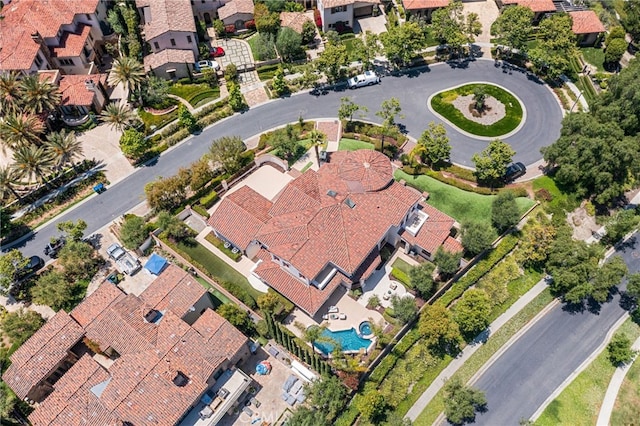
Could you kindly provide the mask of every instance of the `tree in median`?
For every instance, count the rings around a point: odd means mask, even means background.
[[[631,348],[631,341],[625,333],[616,333],[607,346],[607,348],[609,355],[609,359],[614,366],[618,366],[629,363],[635,357],[635,352]]]
[[[441,279],[445,280],[452,276],[457,272],[460,267],[460,261],[462,257],[462,252],[454,253],[449,251],[440,246],[437,250],[434,256],[434,262],[438,269]]]
[[[6,313],[0,323],[3,331],[11,340],[12,344],[20,345],[35,333],[45,322],[41,315],[34,311],[21,309],[17,311]]]
[[[503,9],[500,15],[493,24],[491,28],[491,34],[502,40],[502,44],[512,49],[516,49],[521,51],[525,50],[531,33],[533,29],[533,24],[534,12],[526,6],[514,5]]]
[[[400,296],[394,294],[391,298],[391,306],[394,312],[395,317],[403,323],[407,323],[412,320],[415,316],[417,312],[417,308],[414,297],[408,295],[403,297],[398,297]]]
[[[24,257],[20,251],[16,249],[13,249],[8,252],[0,256],[0,294],[5,295],[8,291],[10,286],[14,281],[17,276],[18,271],[24,269],[29,263],[29,259]]]
[[[213,141],[209,149],[209,158],[216,164],[220,165],[226,173],[233,174],[241,168],[241,154],[245,151],[246,147],[241,138],[237,136],[226,136]]]
[[[124,130],[119,142],[120,147],[124,155],[130,158],[136,159],[142,156],[152,145],[151,138],[147,139],[142,133],[132,128]]]
[[[341,97],[340,102],[340,106],[338,112],[338,117],[340,120],[344,120],[348,119],[348,122],[351,123],[355,114],[361,111],[364,112],[368,112],[368,107],[359,105],[353,102],[351,97]]]
[[[468,222],[462,225],[462,244],[464,248],[469,255],[474,256],[491,247],[492,242],[496,239],[497,235],[491,226],[484,222]]]
[[[420,51],[426,47],[426,40],[424,30],[415,22],[407,22],[400,26],[392,26],[387,32],[380,34],[380,39],[382,43],[385,56],[394,63],[397,67],[408,64]]]
[[[416,291],[420,297],[426,300],[433,293],[434,287],[433,275],[434,267],[431,263],[426,262],[418,266],[415,266],[409,270],[408,274],[410,279],[411,285]]]
[[[487,403],[486,398],[483,392],[463,384],[458,377],[448,380],[444,388],[445,394],[444,400],[445,402],[445,414],[448,421],[453,424],[460,425],[469,422],[474,422],[476,411],[484,409]]]
[[[420,156],[421,160],[426,162],[432,167],[435,165],[448,161],[450,157],[451,147],[447,134],[446,129],[442,123],[437,124],[433,122],[430,122],[428,128],[422,134],[418,140],[416,145],[410,154],[413,156]]]
[[[493,184],[497,182],[505,175],[507,167],[512,161],[513,157],[516,153],[510,145],[498,139],[490,142],[488,146],[479,154],[477,153],[472,156],[472,161],[474,162],[476,170],[475,174],[479,181]]]
[[[333,83],[341,77],[343,72],[343,67],[348,66],[348,56],[346,48],[343,44],[326,43],[324,50],[315,61],[315,65],[317,70],[325,74],[329,83]]]
[[[489,324],[489,316],[491,312],[491,302],[485,291],[481,289],[473,288],[465,292],[455,305],[454,310],[454,319],[458,325],[463,336],[468,340],[473,338],[479,333],[483,331]]]
[[[35,285],[31,290],[32,299],[34,303],[50,306],[55,311],[65,308],[73,296],[73,285],[67,281],[66,277],[60,272],[54,270],[39,276]]]
[[[499,233],[501,233],[517,225],[520,219],[520,215],[516,200],[515,194],[511,191],[508,190],[499,192],[492,202],[491,220],[493,225]]]
[[[426,345],[430,350],[439,355],[448,353],[453,354],[457,353],[462,339],[458,325],[453,319],[451,312],[445,307],[439,304],[434,304],[428,306],[421,314],[418,324],[418,329],[423,338]]]

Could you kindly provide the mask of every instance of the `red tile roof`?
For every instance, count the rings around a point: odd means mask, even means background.
[[[89,75],[65,75],[60,79],[59,84],[60,91],[62,96],[61,103],[63,106],[70,105],[91,106],[93,104],[95,93],[86,87],[86,81],[92,80],[97,84],[99,83],[105,86],[107,78],[106,74],[93,74]]]
[[[25,398],[33,387],[50,374],[53,369],[67,357],[67,352],[83,337],[83,330],[67,313],[61,310],[46,323],[10,357],[12,364],[4,374],[2,378],[14,391],[20,399]]]
[[[254,4],[252,0],[231,0],[217,10],[219,19],[223,20],[228,18],[236,14],[253,14],[254,10]]]
[[[145,40],[149,42],[154,38],[170,31],[196,32],[195,22],[191,5],[190,0],[136,0],[136,5],[138,8],[149,7],[150,20],[143,25]]]
[[[306,21],[312,22],[310,18],[304,13],[300,12],[281,12],[280,15],[281,26],[290,28],[298,33],[302,33],[303,26]]]
[[[420,203],[419,208],[430,217],[424,222],[415,237],[404,230],[401,233],[401,237],[413,245],[417,245],[432,254],[451,237],[449,237],[452,228],[455,221],[450,217],[444,213],[425,203]],[[447,248],[455,252],[459,251],[454,242],[450,241]]]
[[[175,265],[170,264],[139,297],[150,306],[157,310],[169,310],[181,317],[188,313],[193,306],[207,293],[204,287],[200,284],[187,272]]]
[[[579,11],[569,12],[569,14],[572,19],[572,29],[573,33],[578,35],[582,34],[601,33],[606,31],[604,26],[596,14],[593,10],[587,10],[583,11]]]
[[[429,9],[442,8],[448,6],[451,0],[402,0],[405,10],[414,10]]]
[[[351,5],[356,3],[360,3],[379,4],[381,0],[323,0],[322,3],[324,9],[340,6],[347,5]]]
[[[60,39],[59,46],[50,48],[53,57],[75,57],[80,56],[81,53],[91,30],[91,26],[83,24],[79,24],[76,32],[71,32],[65,31]]]
[[[144,67],[147,72],[167,64],[195,64],[195,56],[193,50],[173,49],[166,49],[156,53],[151,53],[144,57]]]
[[[56,36],[58,31],[62,25],[71,24],[76,14],[94,14],[100,0],[50,1],[46,2],[39,0],[14,0],[5,6],[2,11],[3,19],[0,23],[0,70],[28,70],[32,65],[40,47],[31,37],[32,33],[39,32],[43,38],[52,38]]]
[[[453,237],[450,236],[444,241],[443,246],[444,250],[445,250],[451,253],[459,253],[463,251],[464,249],[461,243]]]
[[[61,333],[69,334],[69,327],[74,327],[79,340],[83,333],[82,324],[88,338],[100,344],[103,349],[112,348],[121,356],[106,370],[88,355],[83,356],[54,384],[54,390],[29,417],[34,425],[121,425],[124,421],[137,425],[175,424],[207,388],[213,374],[239,353],[247,343],[247,338],[229,323],[209,308],[190,326],[179,317],[196,297],[204,294],[201,287],[196,290],[191,279],[174,266],[169,266],[140,297],[125,295],[110,284],[103,284],[72,312],[73,318],[62,311],[55,316],[14,354],[16,360],[6,374],[11,386],[20,388],[21,382],[15,385],[16,380],[24,378],[24,352],[33,359],[38,353],[49,354],[59,353],[50,349],[52,339],[55,349]],[[153,323],[145,322],[144,317],[151,304],[162,311],[161,319]],[[189,379],[185,386],[176,386],[173,381],[179,371]],[[48,371],[39,371],[38,380],[46,378]],[[51,335],[51,330],[56,331],[55,338],[44,338]],[[32,387],[38,381],[30,380]],[[43,363],[40,355],[36,361]]]
[[[530,8],[533,12],[537,13],[542,12],[554,12],[556,9],[554,4],[552,0],[502,0],[503,5],[511,5],[516,4],[521,6]]]
[[[224,198],[208,222],[213,228],[217,230],[227,239],[241,249],[245,250],[258,233],[260,229],[269,218],[269,210],[272,206],[271,202],[247,186],[244,186],[236,191]]]

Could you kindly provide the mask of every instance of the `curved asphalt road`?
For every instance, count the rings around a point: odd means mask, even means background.
[[[61,221],[83,219],[88,223],[87,234],[93,233],[144,200],[144,185],[160,176],[172,176],[180,168],[200,158],[207,150],[212,140],[224,136],[236,135],[245,139],[274,127],[297,121],[299,116],[308,119],[336,117],[342,96],[351,96],[356,103],[368,107],[369,113],[363,118],[376,122],[381,121],[375,114],[383,100],[392,97],[398,97],[406,118],[397,120],[413,138],[418,138],[430,121],[438,121],[426,106],[426,100],[433,93],[468,82],[485,81],[504,86],[519,97],[527,109],[527,121],[516,134],[505,140],[516,150],[515,160],[529,165],[541,158],[540,148],[555,141],[559,135],[562,115],[560,108],[551,91],[538,80],[516,70],[511,74],[495,67],[493,61],[479,60],[462,66],[443,64],[397,76],[386,76],[381,84],[352,91],[343,90],[329,91],[319,95],[305,93],[267,103],[222,121],[166,152],[153,164],[139,169],[98,196],[93,197],[69,212],[56,218],[55,222],[47,225],[29,238],[15,245],[26,256],[41,255],[43,248],[52,236],[58,235],[54,224]],[[461,134],[447,126],[452,146],[452,160],[458,164],[471,165],[471,156],[485,147],[488,142],[476,140]]]
[[[529,419],[561,383],[591,355],[603,342],[608,331],[627,312],[620,306],[621,296],[617,293],[610,301],[600,306],[579,312],[568,312],[564,304],[558,304],[542,317],[496,360],[479,378],[473,385],[486,393],[487,401],[487,412],[477,415],[475,424],[495,426],[518,425],[521,418]],[[622,256],[631,273],[640,272],[640,243],[637,233],[613,254]],[[618,289],[623,290],[627,287],[625,281]]]

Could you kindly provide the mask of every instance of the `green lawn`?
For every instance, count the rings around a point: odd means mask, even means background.
[[[256,53],[257,49],[258,41],[259,38],[257,34],[255,34],[244,41],[247,41],[250,46],[252,54],[253,57],[255,61],[259,61]],[[265,58],[268,59],[275,59],[273,58]]]
[[[518,100],[511,94],[498,86],[487,84],[469,84],[454,89],[438,93],[431,100],[431,105],[433,109],[453,124],[463,130],[479,136],[495,137],[504,135],[512,131],[520,124],[523,114],[522,106]],[[481,87],[488,96],[492,96],[505,105],[506,108],[505,117],[493,124],[489,125],[484,125],[468,119],[451,103],[459,96],[472,95],[476,89]]]
[[[177,119],[177,109],[170,112],[166,114],[160,115],[154,115],[149,113],[145,111],[140,107],[138,110],[138,116],[143,122],[145,126],[145,130],[146,134],[149,134],[156,130],[161,128],[173,121]]]
[[[207,270],[212,278],[219,283],[226,282],[233,283],[239,286],[256,299],[263,294],[252,287],[245,277],[227,264],[206,248],[199,243],[193,246],[187,245],[183,243],[179,243],[178,248],[189,256]]]
[[[575,195],[562,191],[551,177],[547,176],[543,176],[533,180],[533,187],[534,193],[538,194],[538,191],[542,190],[546,190],[552,199],[549,202],[539,198],[546,208],[550,213],[557,213],[561,214],[565,211],[570,212],[579,206],[579,202],[575,196]]]
[[[220,96],[220,91],[219,87],[212,88],[207,84],[201,83],[199,84],[187,84],[189,85],[176,84],[170,87],[169,93],[184,99],[194,107],[204,103],[203,101],[207,101],[215,99]]]
[[[411,269],[414,267],[402,259],[398,258],[397,258],[392,265],[392,268],[396,268],[402,271],[407,274],[408,274]]]
[[[579,49],[580,50],[585,61],[592,65],[596,67],[599,72],[604,72],[604,52],[602,48],[588,47],[584,47]]]
[[[606,349],[549,405],[534,424],[542,426],[548,425],[552,426],[564,424],[569,425],[592,425],[596,423],[602,401],[615,369],[608,359],[608,352]],[[626,334],[632,342],[640,335],[640,327],[634,323],[628,318],[618,331]],[[636,417],[632,423],[617,423],[612,421],[611,424],[632,424],[636,422]]]
[[[615,425],[631,425],[637,422],[640,417],[640,386],[637,385],[640,383],[640,360],[636,359],[627,374],[619,391],[615,405],[612,414],[610,424]]]
[[[373,144],[366,142],[354,139],[342,138],[339,143],[338,149],[341,150],[353,151],[361,149],[368,149],[372,150],[375,148]]]
[[[422,191],[427,191],[430,195],[427,203],[447,214],[459,222],[462,223],[469,221],[479,221],[490,223],[491,219],[491,205],[494,195],[482,195],[462,190],[446,184],[427,176],[414,176],[407,174],[400,170],[395,171],[396,180],[404,179],[408,183]],[[534,205],[534,201],[527,198],[521,197],[516,200],[521,214]]]

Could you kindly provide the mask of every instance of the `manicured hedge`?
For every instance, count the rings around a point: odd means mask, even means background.
[[[518,238],[513,235],[508,235],[501,241],[497,247],[493,249],[487,257],[479,262],[459,280],[439,299],[435,302],[444,306],[448,306],[463,294],[465,290],[472,286],[494,267],[496,264],[515,248],[518,242]]]
[[[384,379],[395,365],[398,358],[395,354],[391,353],[386,356],[382,360],[369,377],[368,380],[375,383],[379,385]]]
[[[334,421],[334,426],[352,426],[356,421],[360,414],[356,407],[356,400],[361,397],[358,393],[353,399],[351,403],[342,413],[339,418]]]
[[[199,204],[194,204],[196,205],[191,206],[192,210],[194,211],[206,219],[210,218],[209,217],[209,215],[207,211],[203,206]]]
[[[218,195],[216,191],[213,190],[201,198],[200,199],[200,203],[203,207],[207,209],[213,206],[218,199]]]
[[[395,267],[393,269],[392,267],[391,275],[403,284],[409,287],[410,288],[412,288],[411,282],[410,278],[407,273]]]

